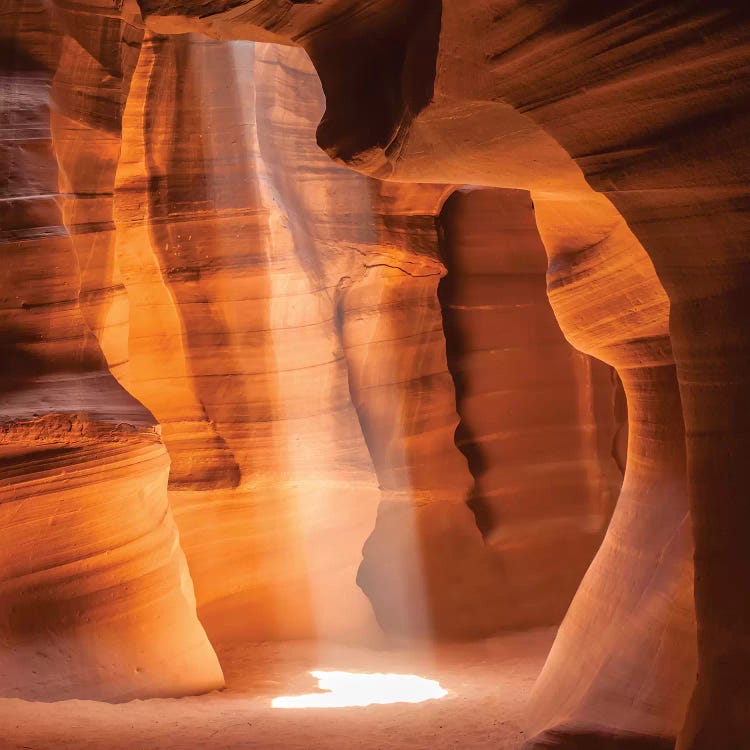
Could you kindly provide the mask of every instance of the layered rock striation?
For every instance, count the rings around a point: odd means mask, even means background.
[[[60,68],[75,52],[47,4],[27,2],[3,7],[2,148],[3,198],[0,204],[3,252],[3,301],[0,316],[4,362],[0,416],[0,519],[4,539],[0,562],[0,682],[4,695],[45,700],[78,697],[118,700],[134,697],[200,692],[223,686],[221,669],[196,614],[192,584],[167,497],[169,461],[154,416],[115,381],[87,319],[105,309],[80,292],[94,277],[80,272],[83,246],[73,241],[64,219],[72,215],[59,190],[60,177],[50,114],[50,97]]]
[[[3,10],[3,339],[8,365],[3,380],[4,523],[13,541],[1,569],[3,667],[20,695],[105,697],[192,692],[221,684],[219,668],[198,621],[170,507],[174,510],[205,623],[215,637],[361,637],[379,625],[390,634],[466,636],[559,618],[607,522],[617,484],[612,455],[626,473],[612,524],[576,595],[531,701],[532,748],[608,742],[697,750],[739,748],[748,738],[748,604],[735,585],[749,569],[741,455],[745,442],[748,269],[746,97],[750,20],[745,5],[536,3],[336,2],[141,0],[139,6],[26,2]],[[616,368],[628,405],[627,462],[610,407],[615,389],[608,368],[564,348],[542,296],[541,241],[547,256],[547,294],[562,333],[576,348]],[[24,669],[24,649],[39,642],[64,643],[47,668]],[[314,124],[322,115],[322,95],[304,52],[268,42],[305,47],[327,99],[316,138],[329,154],[367,177],[335,166],[312,147]],[[46,560],[17,553],[42,538],[48,518],[61,526]],[[499,367],[495,353],[514,349],[539,382],[517,382],[523,367]],[[119,662],[107,667],[104,646],[80,661],[88,638],[117,645]],[[543,453],[531,459],[530,421],[544,413]],[[513,396],[522,385],[539,388],[534,404]],[[537,491],[539,476],[553,477],[554,497]],[[166,460],[157,420],[173,465],[167,504]],[[522,297],[530,318],[501,301]],[[575,545],[562,566],[554,545]],[[486,186],[448,197],[454,185]],[[93,500],[98,486],[107,486],[106,502]],[[200,669],[181,670],[188,656]]]
[[[503,559],[518,592],[534,592],[526,599],[530,607],[556,599],[560,618],[569,604],[568,592],[575,589],[600,543],[623,481],[613,454],[616,428],[612,368],[571,348],[561,332],[546,294],[547,258],[535,224],[533,208],[528,192],[472,188],[454,192],[440,213],[441,249],[448,270],[440,289],[450,368],[456,383],[458,410],[462,418],[456,441],[469,462],[476,481],[470,502],[489,544]]]
[[[439,26],[432,3],[411,8],[399,27],[395,5],[387,0],[369,5],[366,14],[351,0],[328,4],[212,2],[208,5],[143,0],[147,22],[162,30],[201,29],[211,34],[274,39],[307,47],[329,98],[318,139],[331,154],[368,173],[399,180],[481,184],[531,190],[537,212],[571,209],[563,219],[572,224],[588,204],[591,227],[616,226],[619,211],[647,253],[670,304],[669,332],[685,430],[685,474],[695,543],[698,677],[685,727],[677,743],[680,750],[739,746],[750,732],[744,710],[750,688],[745,665],[748,659],[747,602],[728,582],[728,571],[742,579],[750,566],[744,539],[748,531],[739,448],[746,442],[740,414],[747,412],[745,372],[748,346],[741,322],[747,311],[747,200],[748,155],[742,135],[748,127],[747,76],[750,22],[746,5],[619,3],[598,6],[554,0],[537,3],[442,3]],[[586,246],[590,226],[576,227],[577,244],[563,253],[566,263],[596,252],[603,237]],[[376,83],[378,62],[388,71],[393,95],[383,107],[383,88]],[[349,108],[345,99],[357,90],[360,106]],[[633,414],[642,413],[631,387],[629,395]],[[373,122],[370,114],[379,107],[389,115]],[[604,193],[608,200],[595,199],[589,186]],[[368,29],[370,44],[347,44],[362,40]],[[693,683],[694,676],[685,670],[682,679]],[[362,90],[373,95],[362,105]]]
[[[526,593],[514,574],[502,570],[503,555],[486,549],[466,501],[473,481],[454,438],[457,421],[453,380],[447,368],[441,311],[435,290],[446,269],[440,258],[434,217],[450,188],[440,186],[390,187],[333,165],[314,145],[314,129],[324,105],[319,85],[305,53],[273,46],[211,41],[199,36],[165,37],[150,35],[144,43],[128,100],[115,198],[119,265],[131,300],[130,377],[124,383],[156,413],[178,469],[171,474],[171,496],[197,588],[200,615],[216,637],[360,637],[374,626],[367,595],[380,625],[390,634],[466,636],[521,624],[554,622],[560,617],[609,517],[606,501],[577,568],[553,594],[537,588]],[[183,441],[184,425],[195,425],[198,409],[236,466],[234,486],[201,485],[196,440]],[[210,471],[219,479],[233,476],[221,459]],[[550,559],[537,563],[543,577],[559,566]],[[331,521],[336,523],[337,544],[325,543]],[[611,461],[592,450],[591,463]],[[498,604],[485,606],[493,590]],[[603,414],[602,433],[612,428]]]
[[[436,217],[452,188],[444,185],[389,185],[334,165],[314,144],[314,131],[323,109],[322,89],[305,53],[295,49],[144,32],[134,5],[115,11],[96,2],[74,7],[61,2],[49,7],[29,3],[15,21],[6,64],[10,126],[29,130],[33,148],[10,129],[8,193],[8,248],[15,253],[7,288],[19,293],[5,315],[9,362],[5,419],[7,467],[5,528],[13,541],[3,566],[8,594],[3,664],[15,694],[39,697],[125,697],[187,693],[221,685],[221,673],[194,613],[196,607],[212,638],[369,638],[381,628],[389,635],[464,637],[559,619],[608,519],[617,478],[607,447],[613,428],[611,412],[580,411],[581,461],[590,468],[570,480],[598,499],[578,510],[579,495],[559,495],[560,512],[578,514],[588,541],[561,580],[558,561],[522,538],[515,545],[487,544],[467,503],[478,491],[457,437],[457,368],[449,369],[438,287],[446,273],[446,252],[459,252],[459,240],[440,247]],[[612,401],[606,368],[592,387],[589,359],[578,357],[583,376],[560,385],[561,399]],[[45,564],[20,564],[16,549],[34,544],[50,523],[59,527]],[[486,406],[498,423],[513,431],[501,406]],[[467,338],[482,336],[487,324],[467,320]],[[522,577],[523,559],[532,559],[537,580]],[[510,524],[494,519],[501,536]],[[564,538],[553,529],[545,544]],[[540,523],[547,507],[533,510]]]

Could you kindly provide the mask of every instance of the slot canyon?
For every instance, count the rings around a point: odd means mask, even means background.
[[[750,499],[745,471],[750,445],[750,3],[739,0],[0,0],[0,694],[0,750],[283,750],[750,750]]]

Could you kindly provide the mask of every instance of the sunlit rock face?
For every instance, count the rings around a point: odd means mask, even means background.
[[[136,10],[127,4],[119,15],[96,3],[75,7],[27,3],[6,27],[4,99],[7,103],[6,300],[2,338],[9,364],[4,377],[2,522],[8,542],[2,562],[2,675],[9,694],[45,698],[90,697],[111,699],[198,692],[222,685],[221,671],[200,622],[217,639],[468,637],[559,621],[605,529],[620,480],[610,449],[615,431],[611,370],[564,344],[543,295],[543,255],[525,193],[503,215],[519,210],[523,231],[501,224],[471,237],[471,228],[492,221],[441,208],[453,185],[389,185],[334,164],[315,144],[315,128],[325,106],[320,84],[305,52],[293,48],[144,32]],[[474,351],[514,349],[519,343],[517,325],[535,334],[520,356],[539,369],[550,355],[534,343],[551,339],[571,369],[552,386],[567,430],[576,438],[573,459],[552,438],[539,440],[566,465],[536,504],[502,498],[541,493],[530,475],[517,488],[507,481],[515,458],[485,454],[504,466],[484,473],[469,456],[488,432],[515,434],[522,445],[527,409],[514,421],[501,400],[484,402],[481,427],[470,403],[494,365],[482,363],[468,382],[464,366]],[[513,273],[515,253],[533,268],[535,284],[506,288],[519,299],[518,317],[500,325],[471,318],[445,322],[465,304],[449,294],[499,246]],[[576,546],[564,566],[552,552],[554,546]],[[502,392],[514,367],[497,369]]]
[[[625,3],[593,4],[551,0],[536,3],[443,1],[439,26],[429,2],[400,18],[389,0],[369,4],[364,14],[355,0],[321,4],[267,2],[241,3],[142,0],[148,23],[163,31],[189,29],[227,36],[277,39],[306,46],[330,98],[318,138],[329,153],[366,172],[401,180],[480,184],[531,190],[545,246],[551,257],[551,288],[574,288],[570,281],[591,280],[553,305],[567,338],[614,361],[619,348],[633,371],[623,377],[635,423],[630,434],[642,451],[635,494],[677,519],[688,496],[695,549],[698,674],[684,662],[677,691],[666,680],[661,693],[693,694],[684,722],[676,708],[661,715],[681,750],[741,747],[750,733],[746,706],[750,697],[749,598],[738,596],[734,582],[750,575],[742,452],[746,444],[747,381],[749,261],[747,101],[750,15],[747,4]],[[666,295],[660,312],[637,292],[644,282],[636,259],[636,279],[616,272],[643,248]],[[682,565],[676,565],[662,582],[657,601],[671,609],[682,597]],[[613,253],[606,260],[614,282],[611,287],[577,271],[601,255],[609,236]],[[646,552],[652,541],[633,537],[639,563],[653,570],[671,556]],[[379,62],[400,85],[384,107],[383,88],[374,83]],[[567,726],[610,721],[596,708],[568,717]],[[601,306],[615,287],[622,302],[608,301],[608,316],[590,318],[590,301]],[[622,524],[614,524],[605,550],[636,522],[623,514]],[[550,667],[564,650],[576,658],[567,623]],[[651,349],[660,325],[674,357],[674,380],[667,348]],[[652,662],[641,654],[627,660],[641,679]],[[638,241],[621,243],[618,210]],[[371,112],[379,106],[391,115],[370,128]],[[625,556],[613,563],[619,579],[628,576]],[[613,331],[610,314],[633,326]],[[623,674],[615,681],[621,687],[636,685]],[[633,479],[626,478],[624,501],[633,490]],[[606,201],[593,196],[589,186],[606,194]],[[407,96],[428,87],[431,96]],[[597,606],[609,607],[608,598],[596,597]],[[354,91],[359,107],[346,107]],[[681,440],[678,409],[686,430]],[[356,46],[369,33],[372,44]],[[568,730],[555,731],[560,743]],[[690,557],[689,544],[678,556]],[[680,445],[686,448],[683,472]]]
[[[580,561],[560,578],[555,558],[524,549],[536,562],[504,571],[506,551],[488,550],[467,503],[474,482],[454,435],[458,420],[453,376],[449,373],[437,287],[444,272],[435,218],[449,186],[387,186],[334,165],[314,144],[314,131],[324,106],[316,75],[302,50],[216,41],[195,35],[167,37],[149,35],[144,42],[127,103],[115,194],[118,263],[130,301],[130,367],[122,382],[155,412],[176,465],[170,477],[171,498],[196,586],[200,614],[211,635],[264,639],[307,636],[360,638],[376,632],[376,622],[387,634],[471,636],[511,626],[553,623],[560,619],[607,523],[619,478],[608,450],[599,452],[595,439],[583,448],[595,476],[609,474],[591,517],[579,518],[589,542],[576,551]],[[581,418],[584,428],[612,439],[612,386],[607,375],[594,390],[609,408]],[[562,387],[561,398],[575,403],[593,396],[586,377]],[[520,567],[533,570],[543,583],[525,587]],[[561,514],[579,500],[560,497]],[[184,437],[199,424],[212,433]],[[575,479],[586,494],[588,475]]]
[[[444,637],[467,637],[496,630],[559,621],[604,532],[621,480],[610,452],[614,435],[612,383],[609,368],[572,352],[554,320],[545,295],[545,258],[526,194],[512,194],[508,215],[490,191],[469,197],[459,193],[449,198],[440,214],[442,240],[437,245],[448,275],[412,278],[386,268],[346,291],[343,332],[345,345],[366,327],[373,331],[369,348],[352,350],[353,390],[384,493],[375,530],[366,543],[359,579],[387,630],[403,634],[417,634],[421,625]],[[543,404],[528,379],[550,357],[539,347],[547,336],[556,341],[578,373],[555,384]],[[555,439],[555,421],[561,413],[572,429],[576,464]],[[410,602],[424,596],[430,619],[420,624]],[[365,371],[359,357],[379,356],[383,366]],[[486,272],[504,260],[515,270],[494,277]],[[524,377],[519,361],[527,362],[525,391],[512,393],[513,384]],[[515,319],[497,320],[504,296]],[[530,271],[531,283],[515,285],[512,273],[523,274],[524,267]],[[555,465],[544,468],[544,450],[557,455]],[[524,474],[519,457],[525,456],[537,466]],[[554,476],[570,483],[570,493],[555,485]],[[405,565],[414,557],[413,534],[419,539],[419,558]],[[559,547],[567,549],[565,566],[559,564]],[[538,431],[531,439],[523,431],[535,425]],[[416,571],[415,581],[405,579],[404,570]],[[516,209],[516,223],[502,220]],[[400,403],[397,413],[385,405]]]
[[[692,576],[692,542],[687,500],[683,417],[669,335],[669,305],[649,258],[621,218],[596,211],[596,201],[572,204],[562,198],[537,207],[537,222],[549,256],[547,283],[549,299],[563,330],[575,345],[616,366],[628,401],[628,447],[624,483],[609,530],[570,607],[542,675],[535,686],[529,708],[530,726],[539,732],[539,747],[569,742],[629,741],[640,736],[658,747],[675,735],[683,719],[695,672],[695,633]],[[571,258],[570,249],[578,247],[582,250]]]
[[[143,0],[133,3],[24,2],[2,6],[2,345],[3,554],[0,570],[0,675],[15,695],[120,698],[204,691],[222,683],[215,656],[194,611],[193,578],[200,616],[215,638],[362,637],[377,634],[463,637],[558,619],[608,520],[620,465],[626,474],[612,524],[574,599],[531,700],[529,748],[627,742],[686,750],[733,750],[748,743],[750,600],[737,592],[750,573],[744,463],[748,402],[748,79],[748,4],[516,2],[335,2]],[[524,301],[537,322],[518,348],[554,385],[550,401],[508,411],[490,389],[518,392],[517,372],[493,367],[488,351],[511,350],[517,325],[486,325],[481,315],[514,320],[499,291],[519,294],[526,262],[533,270]],[[629,405],[627,461],[623,460],[622,426],[607,408],[615,389],[607,367],[565,350],[541,296],[540,240],[547,254],[547,295],[561,332],[577,349],[615,368]],[[543,413],[545,438],[535,467],[553,479],[538,494],[523,433]],[[334,166],[312,143],[320,115],[318,142],[333,157],[368,177]],[[267,43],[303,45],[321,81],[326,104],[304,52]],[[460,184],[490,189],[448,195]],[[501,451],[501,431],[518,433]],[[486,288],[499,290],[479,311]]]
[[[305,126],[305,105],[316,108],[316,80],[313,73],[302,71],[302,81],[313,83],[307,102],[304,95],[296,101],[303,111],[296,115],[289,110],[282,85],[284,73],[271,50],[256,50],[252,44],[219,43],[197,36],[147,38],[142,49],[125,114],[122,154],[115,193],[118,257],[132,302],[130,389],[149,405],[165,427],[165,441],[170,451],[183,458],[184,473],[173,480],[170,495],[197,588],[200,611],[211,635],[263,639],[312,636],[351,636],[376,629],[367,597],[354,584],[362,546],[373,524],[379,494],[347,384],[347,369],[337,337],[335,309],[340,278],[363,272],[358,256],[325,223],[336,219],[336,196],[326,196],[326,173],[336,169],[316,149],[312,136],[294,139],[298,125],[292,124],[290,151],[300,142],[324,176],[313,175],[308,185],[273,162],[285,158],[283,151],[265,144],[294,116]],[[355,183],[347,192],[361,208],[355,220],[367,244],[367,227],[371,223],[367,190]],[[195,460],[195,445],[215,446],[202,468]],[[291,51],[291,75],[305,57],[301,51]],[[202,425],[202,431],[185,440],[186,425]],[[306,151],[296,152],[301,175],[305,175]],[[317,213],[305,211],[305,203],[318,198]],[[160,366],[168,346],[167,370]],[[272,83],[282,73],[278,92]]]

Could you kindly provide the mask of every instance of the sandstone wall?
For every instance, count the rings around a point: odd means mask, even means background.
[[[307,47],[329,97],[318,139],[330,154],[369,174],[398,180],[480,184],[531,190],[537,214],[556,213],[572,230],[572,240],[560,249],[541,231],[553,264],[562,262],[573,280],[607,242],[621,246],[619,211],[638,241],[622,245],[622,259],[643,247],[667,296],[659,310],[637,298],[637,287],[624,276],[621,290],[632,304],[618,311],[631,321],[632,367],[669,367],[671,354],[655,358],[639,350],[646,323],[669,333],[685,431],[685,482],[695,543],[698,676],[686,725],[678,741],[679,750],[739,747],[747,738],[748,669],[748,599],[738,595],[733,581],[746,579],[750,564],[745,542],[748,524],[741,457],[746,441],[743,415],[747,412],[745,320],[748,295],[747,99],[750,14],[746,3],[585,3],[557,0],[529,3],[444,0],[438,25],[434,3],[411,6],[400,17],[394,0],[379,0],[360,13],[354,0],[324,4],[246,3],[215,0],[207,4],[142,0],[148,23],[161,30],[201,29],[214,34],[248,38],[273,38]],[[620,343],[605,319],[596,337],[583,344],[615,355]],[[628,395],[632,412],[639,415],[648,400],[640,379],[632,379]],[[583,299],[579,314],[562,325],[573,341],[588,327]],[[674,402],[674,388],[664,369],[655,380],[664,403]],[[677,488],[682,482],[679,461],[667,470]],[[684,492],[672,492],[675,518]],[[603,289],[591,284],[590,295],[603,295]],[[685,670],[683,680],[693,683],[693,670]],[[679,422],[669,430],[668,444],[679,429]]]
[[[107,697],[191,692],[221,684],[220,671],[195,614],[187,558],[202,620],[212,638],[364,638],[375,634],[465,637],[559,620],[606,527],[617,488],[613,371],[564,345],[544,298],[542,246],[547,254],[547,292],[562,333],[576,348],[617,368],[628,402],[629,439],[625,483],[606,537],[573,602],[533,698],[531,722],[539,747],[600,737],[668,742],[680,729],[696,669],[689,496],[700,570],[707,567],[697,591],[701,679],[683,746],[695,749],[741,737],[742,658],[742,604],[730,598],[719,572],[728,556],[742,568],[738,490],[721,482],[722,514],[707,514],[707,482],[734,476],[726,463],[729,438],[741,429],[741,381],[734,378],[742,334],[695,336],[703,323],[723,332],[742,310],[742,162],[722,155],[745,115],[731,110],[716,132],[691,119],[710,145],[696,156],[697,140],[672,136],[689,122],[680,90],[709,123],[740,64],[740,15],[619,8],[587,13],[573,4],[373,3],[353,18],[351,4],[257,3],[240,17],[220,0],[201,6],[202,21],[189,3],[148,0],[145,38],[135,6],[43,7],[30,2],[9,20],[3,84],[8,107],[5,314],[8,492],[6,525],[15,541],[2,568],[9,604],[3,638],[7,672],[32,695]],[[41,615],[77,668],[52,666],[43,679],[26,670],[22,638]],[[51,568],[23,567],[15,551],[40,539],[49,521],[63,524]],[[105,646],[92,650],[98,672],[79,660],[90,639],[119,645],[121,662],[107,667]],[[739,686],[727,709],[709,711],[723,681]],[[315,124],[323,116],[317,139],[334,156],[370,176],[338,167],[314,147]],[[203,30],[219,37],[259,39],[254,45],[172,32]],[[327,104],[305,53],[267,41],[303,43],[320,77]],[[681,232],[690,234],[696,250],[677,252]],[[69,600],[86,592],[85,605],[68,614]],[[458,184],[489,186],[449,197]],[[167,504],[165,444],[172,462]],[[84,576],[74,550],[87,550]],[[98,591],[115,592],[111,609]]]
[[[196,614],[192,584],[167,497],[168,458],[155,417],[116,382],[88,323],[102,313],[107,303],[92,302],[93,277],[104,277],[103,296],[114,296],[106,273],[109,227],[104,227],[100,270],[81,272],[88,242],[73,240],[65,222],[78,209],[62,199],[49,93],[56,88],[58,69],[86,56],[64,34],[49,5],[32,1],[2,5],[2,165],[1,240],[3,249],[1,326],[4,364],[0,413],[0,521],[4,539],[0,556],[0,684],[5,695],[39,699],[85,697],[117,700],[139,696],[176,695],[203,691],[224,685],[220,667]],[[90,179],[95,194],[101,184],[97,170]],[[71,225],[74,235],[81,220],[79,214]],[[102,168],[106,172],[108,152],[104,148]]]

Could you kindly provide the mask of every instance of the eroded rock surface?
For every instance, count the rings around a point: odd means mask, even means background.
[[[563,585],[525,591],[519,576],[503,567],[507,553],[487,550],[466,502],[473,480],[454,437],[457,420],[453,379],[447,368],[441,312],[436,290],[444,271],[434,219],[449,186],[388,186],[336,166],[314,146],[314,129],[324,106],[319,85],[305,53],[288,48],[214,41],[188,34],[180,38],[149,36],[144,44],[128,100],[115,200],[119,262],[126,288],[132,293],[129,379],[122,381],[160,418],[168,448],[185,472],[172,471],[171,498],[197,587],[199,611],[211,634],[249,637],[361,637],[375,626],[366,593],[380,625],[390,634],[469,636],[515,625],[556,622],[564,610],[608,520],[611,504],[605,500],[588,539]],[[202,485],[197,447],[210,445],[203,434],[184,441],[185,425],[208,425],[237,467],[235,487]],[[595,471],[610,469],[611,460],[590,445],[585,449]],[[212,477],[233,476],[221,458],[206,456]],[[540,556],[535,564],[542,580],[561,566]],[[607,379],[599,390],[604,401],[612,396]],[[613,430],[607,415],[602,415],[602,435]],[[336,544],[327,541],[331,522],[336,524]]]
[[[680,750],[737,747],[750,735],[745,705],[750,697],[748,603],[728,581],[748,578],[750,562],[745,543],[748,522],[739,452],[747,439],[740,414],[747,413],[747,338],[742,322],[748,313],[748,199],[747,100],[750,20],[747,4],[621,3],[602,5],[551,0],[540,3],[443,2],[439,28],[433,21],[433,5],[422,4],[397,35],[394,3],[384,0],[360,14],[353,0],[324,4],[212,2],[208,9],[186,2],[144,1],[148,22],[161,29],[199,28],[215,34],[278,39],[306,46],[320,74],[330,102],[318,138],[330,153],[369,173],[404,180],[481,184],[531,189],[539,213],[548,198],[552,206],[592,204],[594,227],[609,223],[615,205],[648,254],[671,305],[669,329],[685,429],[686,479],[695,545],[698,677],[684,730],[677,743]],[[346,96],[369,85],[387,55],[401,88],[385,111],[401,110],[380,127],[369,127],[372,108],[346,108]],[[582,243],[565,251],[569,261],[598,247]],[[609,203],[591,200],[587,184],[606,193]],[[383,105],[382,89],[373,84],[372,109]],[[361,40],[369,28],[372,42],[357,48],[342,40]],[[433,95],[411,98],[404,94],[427,85]],[[436,50],[434,67],[425,65],[425,50]],[[412,59],[417,39],[422,42],[419,65]],[[348,65],[334,66],[344,49]],[[342,68],[357,74],[341,77]],[[574,233],[585,238],[585,226]]]
[[[64,220],[70,209],[61,203],[58,167],[50,118],[50,91],[73,42],[64,36],[47,3],[26,2],[3,6],[2,146],[3,198],[0,204],[3,255],[1,319],[4,368],[0,382],[0,520],[4,539],[0,556],[0,680],[2,694],[43,700],[78,697],[118,700],[135,697],[190,694],[223,686],[223,678],[216,656],[197,618],[192,584],[167,497],[168,458],[155,417],[116,382],[87,321],[98,308],[83,292],[92,276],[79,271],[84,246],[72,241]]]
[[[438,287],[446,272],[435,219],[452,186],[388,185],[335,165],[316,147],[313,135],[324,105],[316,75],[302,50],[143,32],[136,10],[127,5],[121,17],[96,3],[78,9],[59,4],[50,16],[33,7],[60,48],[38,92],[38,120],[47,137],[48,184],[36,200],[49,203],[57,224],[58,265],[40,265],[64,286],[73,334],[54,352],[44,335],[37,362],[21,359],[16,369],[27,393],[40,367],[38,391],[61,420],[84,424],[80,455],[118,456],[132,445],[138,469],[101,468],[124,484],[108,493],[113,503],[137,502],[147,517],[163,508],[166,535],[190,621],[193,602],[181,549],[189,562],[201,618],[213,637],[272,638],[298,637],[361,638],[382,628],[391,635],[464,637],[559,620],[606,524],[617,479],[612,460],[596,439],[582,442],[582,459],[594,473],[573,479],[596,498],[579,516],[587,540],[568,570],[530,543],[488,545],[467,502],[475,494],[474,480],[456,439],[456,373],[449,372]],[[164,662],[161,687],[114,686],[114,677],[102,672],[89,690],[73,680],[64,694],[119,696],[168,692],[175,665],[153,635]],[[44,450],[68,473],[78,460],[77,431],[52,434],[45,426]],[[612,382],[604,375],[593,388],[585,376],[561,386],[561,398],[612,400]],[[611,412],[574,412],[581,429],[611,438]],[[79,488],[70,501],[80,516],[112,516]],[[160,434],[170,455],[169,501],[180,530],[179,545],[164,494],[167,460]],[[12,458],[11,493],[27,459],[21,448]],[[31,408],[25,394],[9,417],[12,430]],[[31,256],[19,256],[19,281],[31,285]],[[22,308],[37,316],[60,309],[44,300]],[[62,557],[84,542],[68,527]],[[580,501],[572,495],[556,497],[563,515]],[[533,558],[534,580],[521,576],[523,558]],[[118,542],[99,531],[102,554]],[[142,482],[154,492],[126,501]],[[511,429],[501,408],[491,407],[496,420]],[[66,494],[65,474],[49,491]],[[147,562],[133,549],[132,570]],[[66,345],[76,348],[70,362],[61,358]],[[30,223],[33,240],[47,230]],[[531,514],[542,523],[545,506]],[[174,693],[193,689],[176,682]],[[183,617],[175,603],[169,617]],[[468,324],[480,336],[481,321]]]
[[[548,264],[548,296],[563,333],[577,348],[617,368],[628,402],[629,437],[623,490],[610,529],[569,610],[532,701],[533,747],[631,741],[659,747],[679,733],[679,750],[734,750],[748,740],[749,600],[736,590],[750,571],[743,475],[747,403],[748,226],[747,76],[750,24],[747,4],[516,2],[337,2],[142,0],[146,43],[135,4],[62,4],[4,8],[3,87],[7,173],[2,227],[7,253],[2,339],[9,353],[7,430],[25,432],[46,414],[83,415],[84,424],[130,424],[132,442],[154,459],[143,475],[164,477],[153,411],[173,461],[170,494],[208,629],[218,633],[238,626],[247,635],[345,634],[375,626],[367,600],[353,582],[366,538],[359,579],[386,630],[457,635],[507,622],[486,601],[504,574],[497,544],[521,519],[503,525],[491,497],[503,475],[466,466],[465,431],[483,432],[493,413],[474,415],[461,387],[472,377],[472,337],[447,349],[437,287],[447,268],[438,247],[435,217],[452,186],[469,184],[529,192]],[[575,391],[591,407],[564,416],[581,441],[574,461],[591,462],[570,505],[551,518],[579,519],[550,532],[588,536],[591,552],[610,503],[605,435],[594,437],[609,384],[603,368],[583,359],[592,380]],[[303,53],[266,46],[269,41],[305,47],[327,96],[317,141],[334,157],[370,178],[336,168],[313,150],[311,128],[320,115],[321,98]],[[109,446],[110,429],[92,428],[86,439]],[[466,500],[486,512],[483,540]],[[550,509],[541,505],[531,514],[536,532]],[[460,230],[453,251],[474,242],[469,230]],[[372,177],[423,185],[388,187]],[[200,631],[185,597],[190,633]],[[443,226],[461,226],[448,207]],[[335,611],[352,603],[348,623]],[[226,39],[257,39],[255,48]],[[333,529],[341,544],[324,546]],[[76,457],[54,453],[54,465]],[[613,453],[623,466],[621,440]]]

